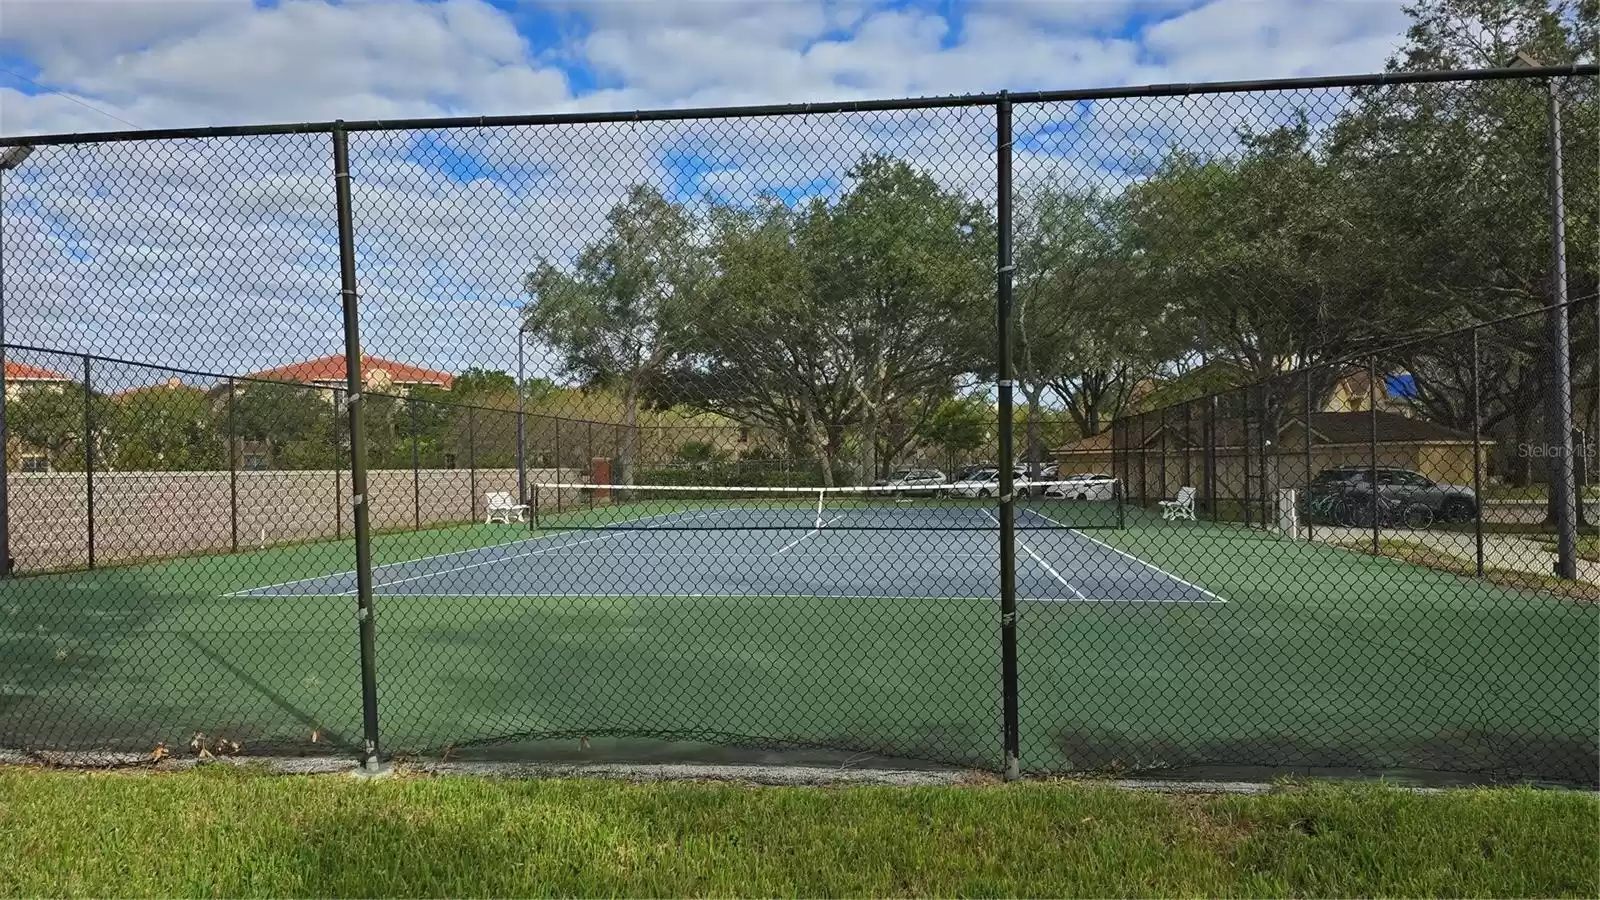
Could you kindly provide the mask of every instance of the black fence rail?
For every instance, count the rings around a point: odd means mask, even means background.
[[[1584,65],[709,110],[296,125],[0,138],[0,296],[5,477],[0,479],[0,748],[121,754],[358,753],[364,760],[469,754],[580,760],[914,761],[1036,773],[1250,766],[1418,771],[1593,783],[1600,768],[1600,566],[1595,451],[1600,425],[1600,181],[1587,161],[1600,138],[1597,67]]]

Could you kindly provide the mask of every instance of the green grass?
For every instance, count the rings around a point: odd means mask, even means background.
[[[1116,771],[1210,763],[1429,769],[1593,781],[1600,696],[1600,608],[1527,588],[1507,587],[1403,562],[1210,522],[1172,524],[1130,507],[1128,528],[1086,533],[1229,599],[1227,604],[1023,603],[1019,623],[1022,760],[1028,771]],[[442,753],[455,744],[549,738],[532,753],[578,758],[581,735],[593,738],[594,752],[627,757],[655,751],[637,735],[692,741],[684,753],[716,755],[715,744],[814,746],[991,768],[998,765],[1000,664],[997,611],[984,601],[902,598],[649,597],[379,597],[377,671],[384,748],[392,753]],[[354,549],[348,540],[0,583],[0,746],[147,749],[160,740],[180,748],[196,730],[244,741],[247,752],[347,751],[361,742],[360,698],[353,599],[316,597],[224,597],[227,592],[352,569]],[[373,538],[378,565],[525,538],[520,527],[478,525]],[[929,534],[900,536],[937,566]],[[1048,535],[1022,530],[1021,539],[1048,552]],[[699,536],[712,554],[723,536]]]
[[[1600,892],[1600,846],[1593,838],[1599,807],[1593,796],[1526,789],[1473,790],[1421,795],[1380,787],[1289,786],[1267,797],[1163,795],[1068,783],[911,788],[769,788],[691,783],[629,784],[588,781],[513,781],[457,778],[357,781],[345,778],[269,776],[214,766],[186,775],[66,774],[0,770],[0,895],[13,896],[961,896],[1594,896]]]

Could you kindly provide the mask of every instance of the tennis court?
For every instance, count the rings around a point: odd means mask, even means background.
[[[997,534],[980,504],[961,512],[961,526],[929,531],[815,528],[815,509],[781,514],[792,527],[738,528],[749,507],[696,499],[649,523],[624,503],[566,511],[568,527],[484,523],[374,536],[378,691],[384,742],[391,752],[436,754],[481,744],[499,753],[569,760],[774,760],[768,753],[826,747],[848,759],[921,760],[994,767],[1000,744]],[[1217,763],[1466,771],[1593,779],[1600,689],[1600,612],[1594,606],[1219,522],[1170,523],[1130,508],[1124,528],[1019,527],[1016,538],[1022,758],[1026,771],[1155,768]],[[0,585],[0,648],[6,656],[0,746],[147,750],[159,740],[178,747],[195,732],[241,738],[250,752],[321,752],[360,745],[362,708],[349,540],[15,580]],[[954,507],[925,501],[853,514],[953,521]]]
[[[787,491],[777,495],[755,495],[759,500],[724,498],[688,501],[675,497],[642,500],[559,515],[566,531],[539,535],[492,546],[387,563],[374,570],[374,592],[380,595],[472,597],[768,597],[999,600],[999,563],[994,531],[998,523],[988,507],[949,501],[850,496],[847,501],[818,491],[814,510],[805,491]],[[1017,515],[1023,532],[1016,543],[1018,600],[1045,602],[1224,603],[1219,595],[1085,533],[1068,528],[1041,510],[1024,508]],[[246,589],[233,596],[354,596],[357,575],[350,571]]]

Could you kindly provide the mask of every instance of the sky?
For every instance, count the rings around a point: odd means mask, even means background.
[[[0,0],[0,135],[264,123],[764,104],[1369,72],[1381,68],[1408,24],[1398,0],[628,0],[325,2],[321,0]],[[884,151],[913,161],[951,189],[993,193],[992,109],[510,129],[358,133],[350,139],[364,342],[368,352],[455,371],[470,365],[511,368],[522,275],[541,258],[564,262],[604,228],[604,214],[632,183],[652,184],[676,200],[743,200],[768,192],[789,202],[838,194],[861,154]],[[327,135],[45,147],[0,179],[7,341],[237,374],[341,350],[329,139]],[[1116,188],[1140,177],[1172,146],[1226,151],[1241,126],[1266,127],[1308,107],[1314,120],[1331,116],[1341,99],[1330,92],[1017,107],[1018,176]]]

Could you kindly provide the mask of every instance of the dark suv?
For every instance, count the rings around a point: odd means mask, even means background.
[[[1424,507],[1434,520],[1448,522],[1469,522],[1478,512],[1478,498],[1471,487],[1437,482],[1411,469],[1379,466],[1375,470],[1379,496],[1387,506],[1400,510]],[[1307,500],[1308,511],[1320,519],[1343,525],[1351,510],[1359,511],[1365,498],[1370,498],[1372,470],[1365,466],[1345,466],[1320,471],[1309,487]]]

